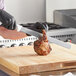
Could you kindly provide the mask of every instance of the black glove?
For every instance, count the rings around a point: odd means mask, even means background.
[[[15,18],[5,11],[0,9],[0,21],[2,24],[1,25],[6,28],[12,30],[14,30],[16,27],[16,22]]]
[[[48,27],[47,23],[36,22],[34,25],[35,28],[40,30],[41,32],[44,28],[46,32],[48,31]]]

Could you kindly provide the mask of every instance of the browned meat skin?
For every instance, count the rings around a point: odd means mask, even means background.
[[[26,37],[28,36],[24,33],[22,32],[17,32],[17,30],[9,30],[2,26],[0,26],[0,34],[3,38],[8,39],[16,40],[19,39]]]
[[[51,48],[48,42],[48,41],[45,30],[42,30],[43,35],[44,36],[38,39],[40,40],[35,41],[34,44],[34,48],[35,52],[39,55],[48,55],[52,49]]]

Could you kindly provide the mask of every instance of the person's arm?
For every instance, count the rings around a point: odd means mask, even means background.
[[[1,9],[0,10],[0,21],[2,24],[1,25],[6,28],[12,30],[16,29],[16,21],[14,17],[5,11]]]
[[[14,30],[16,27],[16,21],[14,17],[5,11],[4,10],[4,0],[0,0],[0,24],[1,22],[0,26],[1,25],[6,28],[12,30]]]

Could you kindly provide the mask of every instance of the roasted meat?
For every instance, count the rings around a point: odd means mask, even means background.
[[[50,45],[49,45],[47,37],[46,32],[45,30],[42,30],[43,36],[38,39],[40,40],[35,41],[34,44],[34,48],[35,52],[39,55],[48,55],[50,52],[52,50]]]
[[[17,32],[17,30],[9,30],[2,26],[0,26],[0,34],[3,38],[8,39],[16,40],[19,39],[26,37],[28,36],[24,33],[22,32]]]

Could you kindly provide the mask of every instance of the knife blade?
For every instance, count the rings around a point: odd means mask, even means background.
[[[42,37],[42,34],[36,31],[29,29],[25,27],[23,27],[19,25],[17,25],[17,30],[31,35],[35,36],[39,38],[41,35]],[[57,39],[50,37],[48,33],[47,32],[48,41],[52,43],[54,43],[58,45],[62,46],[69,49],[71,48],[71,45],[68,43],[66,43]]]
[[[48,40],[51,44],[51,42],[64,47],[70,49],[71,47],[71,45],[70,44],[59,40],[51,37],[48,37]],[[47,34],[47,36],[48,36],[48,35]]]

